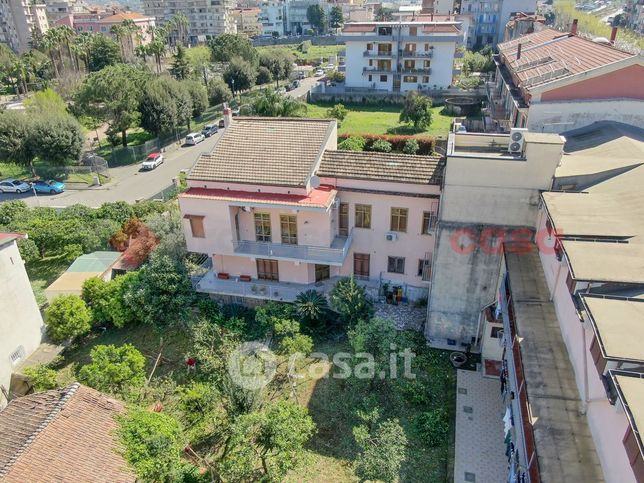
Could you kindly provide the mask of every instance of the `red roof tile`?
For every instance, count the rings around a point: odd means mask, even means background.
[[[126,20],[134,20],[132,21],[140,20],[153,19],[153,17],[150,17],[137,12],[122,12],[111,16],[102,18],[98,23],[118,23],[122,22]]]
[[[316,189],[312,189],[308,195],[286,194],[263,192],[252,192],[221,189],[191,188],[179,196],[183,198],[195,198],[227,201],[256,203],[265,204],[274,204],[311,207],[328,208],[334,199],[337,192],[333,187],[324,185]]]
[[[376,27],[375,24],[348,24],[344,27],[343,32],[374,32]]]

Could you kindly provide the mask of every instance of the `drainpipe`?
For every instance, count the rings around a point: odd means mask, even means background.
[[[587,355],[586,350],[585,327],[585,321],[582,320],[581,325],[580,323],[582,338],[583,364],[584,388],[584,398],[582,404],[582,415],[586,415],[588,407],[589,399],[588,378]]]

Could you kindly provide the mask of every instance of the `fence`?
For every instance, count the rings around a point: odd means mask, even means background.
[[[92,186],[97,184],[101,184],[109,180],[109,174],[108,163],[104,158],[95,155],[89,154],[82,159],[83,165],[65,166],[57,166],[37,165],[34,170],[38,176],[43,179],[55,179],[64,181],[68,187],[79,186]]]
[[[339,101],[370,104],[380,104],[384,103],[395,104],[402,104],[405,98],[406,92],[395,92],[384,90],[373,89],[366,87],[348,87],[343,85],[329,86],[320,83],[311,89],[309,96],[310,102],[334,102]],[[456,88],[447,88],[443,89],[439,89],[417,90],[419,94],[430,96],[434,101],[434,105],[442,105],[447,97],[459,97],[468,98],[476,100],[485,98],[485,90],[480,88],[469,90],[463,90]]]

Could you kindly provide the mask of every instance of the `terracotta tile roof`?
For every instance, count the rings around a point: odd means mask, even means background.
[[[105,17],[99,20],[99,23],[118,23],[122,22],[126,20],[134,20],[132,21],[150,19],[154,18],[135,12],[122,12],[111,16]]]
[[[423,33],[461,33],[461,31],[457,25],[443,24],[439,24],[435,25],[427,25],[423,27]]]
[[[619,50],[609,45],[600,44],[584,38],[550,29],[545,29],[499,45],[498,50],[505,57],[508,68],[517,75],[520,84],[527,88],[533,87],[553,81],[572,76],[633,57],[633,54]],[[520,60],[516,59],[519,42],[522,49]]]
[[[257,185],[304,186],[319,158],[336,122],[329,119],[307,119],[303,118],[235,117],[210,154],[202,154],[187,178],[193,180],[246,183]]]
[[[121,402],[111,399],[94,390],[77,383],[62,389],[38,393],[12,400],[0,414],[0,478],[3,482],[12,483],[37,482],[41,483],[80,482],[135,482],[135,476],[127,467],[123,458],[119,455],[114,433],[117,423],[114,418],[124,407]]]
[[[240,202],[247,202],[255,204],[273,204],[327,208],[331,205],[337,192],[333,187],[323,185],[316,189],[312,189],[308,195],[284,194],[252,192],[219,189],[191,188],[179,196],[186,198],[196,198]]]
[[[440,158],[432,156],[422,156],[369,152],[359,152],[339,150],[335,151],[330,150],[325,152],[317,175],[321,177],[361,179],[379,181],[389,181],[405,183],[434,184],[439,182],[440,169],[439,164]]]
[[[343,33],[362,32],[374,32],[376,27],[375,24],[352,24],[348,23],[345,27],[344,26]]]

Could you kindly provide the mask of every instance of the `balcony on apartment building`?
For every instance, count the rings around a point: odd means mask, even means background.
[[[402,66],[400,70],[400,73],[404,75],[430,75],[431,73],[431,68],[429,67],[406,67]]]
[[[351,230],[347,236],[336,236],[328,247],[281,243],[262,242],[247,240],[233,240],[233,249],[235,254],[247,256],[255,258],[261,258],[301,262],[322,264],[336,266],[342,266],[350,248],[354,236]]]
[[[400,57],[405,58],[423,58],[425,59],[432,58],[433,54],[433,49],[427,50],[419,50],[399,49],[399,53]]]
[[[393,72],[392,68],[390,67],[378,67],[375,66],[371,67],[364,67],[363,70],[363,75],[366,74],[392,74]]]
[[[363,57],[372,58],[379,58],[377,57],[387,58],[391,57],[393,52],[390,48],[389,50],[367,50],[363,52]]]

